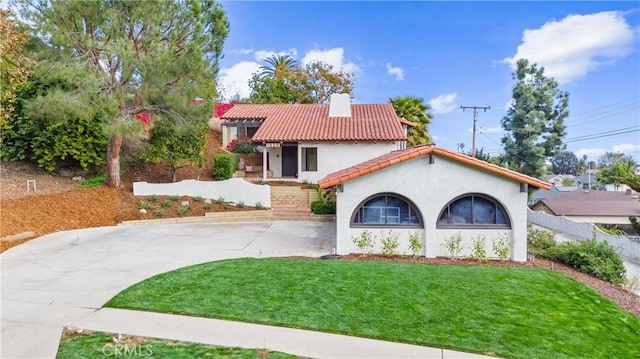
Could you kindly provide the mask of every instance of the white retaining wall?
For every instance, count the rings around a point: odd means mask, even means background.
[[[271,199],[270,186],[253,184],[239,178],[234,178],[223,181],[208,181],[186,180],[174,183],[159,183],[133,182],[133,192],[135,196],[165,195],[169,197],[173,195],[208,198],[214,200],[222,197],[227,202],[243,203],[249,206],[254,206],[258,203],[265,207],[271,207]]]
[[[620,250],[620,254],[624,257],[640,263],[640,239],[626,236],[617,236],[609,235],[601,231],[598,227],[591,223],[584,223],[574,222],[564,217],[550,215],[541,211],[533,211],[529,209],[527,217],[530,223],[550,229],[550,230],[574,237],[577,240],[585,240],[590,239],[595,235],[596,241],[603,241],[607,242],[616,249]]]

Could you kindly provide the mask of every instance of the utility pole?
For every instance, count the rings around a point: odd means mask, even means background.
[[[480,109],[484,110],[484,112],[492,107],[488,106],[461,106],[462,110],[468,109],[472,109],[473,111],[473,126],[472,145],[471,156],[475,158],[476,150],[476,133],[477,115],[478,109]]]

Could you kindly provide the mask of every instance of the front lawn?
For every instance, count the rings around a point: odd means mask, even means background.
[[[225,348],[199,344],[178,342],[159,339],[135,337],[124,337],[117,343],[113,342],[114,335],[98,332],[77,335],[66,335],[61,341],[56,358],[67,359],[74,359],[120,357],[138,357],[184,359],[201,358],[230,359],[296,359],[296,356],[260,349]]]
[[[302,328],[510,357],[527,358],[623,358],[640,357],[640,320],[589,288],[561,274],[544,270],[508,267],[454,266],[383,262],[282,259],[253,259],[249,258],[208,263],[184,268],[150,278],[127,289],[108,302],[105,306],[217,318]]]

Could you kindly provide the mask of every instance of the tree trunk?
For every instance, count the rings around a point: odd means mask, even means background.
[[[177,178],[177,168],[175,166],[171,166],[171,182],[174,183],[176,182]]]
[[[123,134],[116,134],[114,135],[110,135],[108,139],[107,156],[107,180],[106,182],[107,186],[111,187],[120,188],[124,186],[121,180],[120,169],[120,164],[119,160],[121,147],[123,140]]]

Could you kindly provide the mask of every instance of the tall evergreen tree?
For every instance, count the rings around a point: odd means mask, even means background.
[[[114,187],[121,187],[120,166],[120,152],[124,136],[131,133],[138,123],[137,115],[143,113],[181,123],[185,126],[206,119],[211,112],[212,100],[216,94],[215,78],[224,41],[228,33],[228,21],[222,8],[213,0],[193,1],[172,0],[168,1],[57,1],[40,1],[18,0],[24,19],[34,27],[34,32],[50,46],[65,50],[63,57],[52,61],[85,63],[96,74],[101,90],[100,101],[89,103],[105,120],[108,134],[107,155],[107,184]],[[190,106],[190,101],[197,98],[204,99],[206,106]],[[51,110],[67,111],[63,108]]]
[[[398,116],[412,122],[418,124],[410,130],[408,136],[408,142],[409,146],[414,146],[431,143],[432,141],[431,137],[428,132],[427,126],[431,123],[432,115],[428,112],[431,109],[429,105],[424,103],[424,99],[419,97],[409,96],[398,96],[389,100]]]
[[[552,166],[552,170],[554,174],[566,174],[579,175],[579,161],[577,157],[573,152],[569,151],[563,151],[553,158],[551,160]]]
[[[502,140],[505,152],[505,158],[510,168],[519,172],[539,178],[545,174],[545,161],[564,150],[563,139],[565,132],[564,120],[568,115],[568,93],[558,90],[558,84],[555,80],[544,75],[544,68],[539,67],[535,64],[530,65],[527,59],[522,59],[517,61],[517,68],[513,75],[513,79],[517,81],[513,89],[513,101],[506,115],[501,122],[505,135]]]

